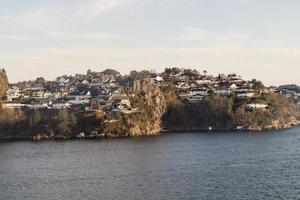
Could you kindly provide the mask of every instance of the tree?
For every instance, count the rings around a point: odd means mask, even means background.
[[[77,119],[74,113],[73,112],[70,116],[70,122],[72,126],[76,126],[77,124]]]
[[[32,121],[33,121],[33,125],[35,125],[35,126],[39,124],[41,121],[41,113],[37,110],[35,110],[34,113]]]
[[[264,86],[262,82],[255,79],[252,79],[251,83],[253,84],[253,88],[257,90],[261,90],[265,87]]]
[[[107,69],[102,72],[107,75],[118,76],[120,75],[120,72],[117,71],[112,69]]]
[[[58,115],[58,121],[60,122],[64,122],[65,124],[68,120],[68,112],[65,110],[59,110]]]
[[[61,135],[65,135],[69,133],[70,131],[70,129],[66,123],[62,122],[60,123],[59,123],[57,127],[58,131]]]
[[[87,75],[90,75],[92,73],[91,69],[88,69],[87,71]]]
[[[226,113],[229,115],[233,114],[232,113],[232,104],[228,99],[226,102]]]
[[[35,84],[42,86],[45,85],[46,82],[44,78],[42,77],[40,77],[35,80]]]
[[[297,92],[300,92],[300,87],[299,86],[294,84],[289,84],[291,85],[283,85],[279,86],[279,89],[282,90],[289,90]]]
[[[33,118],[31,117],[30,116],[29,120],[28,124],[29,122],[29,127],[32,128],[33,126]]]

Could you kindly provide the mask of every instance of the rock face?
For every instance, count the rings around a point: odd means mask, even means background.
[[[138,105],[142,108],[141,110],[141,114],[147,116],[148,120],[142,120],[129,129],[130,135],[138,135],[142,134],[147,135],[158,134],[161,130],[161,119],[166,109],[166,102],[164,97],[159,87],[155,85],[153,81],[149,79],[141,79],[143,80],[138,80],[134,82],[134,87],[133,85],[134,94],[140,99],[142,105]]]
[[[5,69],[0,69],[0,96],[1,98],[4,94],[5,96],[5,91],[8,87],[8,81]]]
[[[295,117],[296,116],[291,116],[291,117],[284,121],[285,120],[272,120],[272,123],[268,126],[264,128],[266,129],[282,129],[291,128],[295,126],[299,126],[300,124],[300,120]]]
[[[130,97],[131,103],[134,108],[138,108],[135,112],[128,114],[120,114],[117,116],[115,116],[110,120],[115,122],[113,123],[108,123],[104,129],[104,133],[108,136],[114,137],[127,136],[155,135],[161,133],[161,119],[166,109],[166,102],[164,97],[160,89],[152,80],[147,78],[143,79],[135,80],[132,87],[132,91],[130,91]]]

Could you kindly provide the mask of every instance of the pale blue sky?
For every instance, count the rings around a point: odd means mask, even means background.
[[[195,68],[201,70],[208,70],[211,74],[236,72],[246,78],[258,78],[267,84],[300,83],[300,0],[155,0],[19,0],[0,1],[0,66],[5,67],[12,82],[20,80],[28,80],[40,76],[50,79],[63,74],[83,73],[90,68],[97,71],[110,67],[125,73],[131,70],[150,69],[162,70],[166,67],[178,66]]]

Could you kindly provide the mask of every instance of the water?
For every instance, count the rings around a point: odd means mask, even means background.
[[[0,200],[20,199],[24,200],[57,199],[139,199],[229,199],[300,199],[300,128],[293,129],[260,134],[242,133],[195,133],[173,134],[151,137],[130,138],[97,140],[52,141],[40,142],[0,142]]]

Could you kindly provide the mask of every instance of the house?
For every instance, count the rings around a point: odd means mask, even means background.
[[[238,76],[235,74],[228,74],[227,79],[229,82],[230,83],[239,83],[243,82],[243,79],[239,76]]]
[[[296,100],[300,99],[300,93],[296,93],[295,91],[294,96],[295,101]]]
[[[204,96],[198,95],[194,95],[192,96],[187,98],[188,103],[197,103],[203,100],[204,98]]]
[[[94,111],[92,107],[85,107],[85,111],[90,112]]]
[[[235,90],[235,91],[237,98],[247,98],[247,97],[249,98],[254,97],[256,93],[255,92],[253,89],[245,88],[239,88]]]
[[[179,81],[175,84],[176,88],[181,89],[189,89],[190,87],[188,83],[183,81]]]
[[[26,106],[30,109],[44,109],[48,108],[48,106],[45,102],[44,104],[36,104],[28,105]]]
[[[247,108],[252,109],[264,109],[268,107],[268,105],[267,104],[257,103],[250,103],[252,104],[247,104]]]
[[[6,95],[7,101],[11,101],[17,99],[21,96],[20,91],[20,89],[18,87],[14,86],[15,87],[11,88],[6,91]]]
[[[189,95],[184,93],[180,94],[178,94],[179,97],[181,101],[185,102],[188,101],[189,97]]]
[[[278,93],[279,92],[278,87],[274,86],[273,86],[269,87],[270,94],[271,93]]]
[[[99,110],[101,107],[101,101],[102,103],[101,99],[97,98],[95,98],[91,100],[90,103],[92,109],[95,110]]]
[[[129,99],[121,99],[118,103],[118,104],[128,108],[131,108],[131,104]]]
[[[53,103],[52,108],[55,109],[66,109],[70,107],[70,103]]]
[[[128,98],[120,98],[122,99],[117,99],[112,102],[112,108],[113,108],[112,110],[113,112],[120,111],[125,113],[126,112],[131,110],[132,108],[130,101]]]
[[[200,85],[207,84],[211,83],[211,80],[207,79],[200,79],[196,80],[196,83]]]
[[[224,89],[226,88],[222,89],[216,89],[214,90],[215,94],[216,94],[223,96],[229,96],[231,93],[232,92],[228,89]]]
[[[90,99],[92,96],[90,91],[88,91],[84,97],[86,99]]]
[[[90,100],[86,99],[80,99],[76,98],[78,99],[70,100],[67,102],[73,105],[76,105],[83,104],[81,105],[85,104],[89,104],[90,102]]]
[[[246,98],[246,97],[250,98],[255,96],[255,93],[253,92],[247,92],[245,93],[240,93],[236,95],[238,99],[239,98]]]
[[[51,97],[52,95],[52,93],[50,92],[45,92],[43,96],[46,100],[47,99]]]
[[[234,83],[232,84],[231,84],[229,88],[232,90],[236,90],[237,89],[237,85]]]
[[[16,103],[3,103],[2,106],[2,108],[22,108],[28,106],[26,104]]]
[[[163,80],[164,79],[160,76],[156,76],[155,79],[156,82],[162,82]]]
[[[81,83],[85,85],[89,84],[89,81],[85,80],[81,81]]]
[[[32,94],[32,98],[36,99],[40,99],[44,98],[44,96],[45,92],[41,90],[37,91],[34,91]]]
[[[208,93],[208,89],[204,88],[202,89],[197,89],[190,91],[189,95],[192,96],[198,95],[201,96],[208,96],[209,94]]]
[[[65,75],[65,76],[58,77],[56,80],[56,84],[57,83],[59,87],[63,87],[66,86],[70,84],[70,77],[69,77]]]

